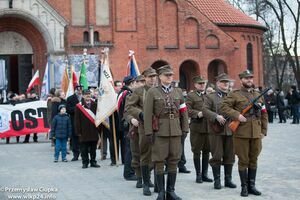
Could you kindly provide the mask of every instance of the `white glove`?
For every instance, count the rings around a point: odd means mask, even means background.
[[[140,126],[139,125],[139,121],[137,119],[133,118],[131,120],[131,124],[132,124],[136,127]]]
[[[203,114],[201,110],[198,114],[198,118],[202,118],[203,116]]]
[[[219,123],[223,125],[226,123],[226,119],[221,115],[217,115],[217,117],[216,118]]]

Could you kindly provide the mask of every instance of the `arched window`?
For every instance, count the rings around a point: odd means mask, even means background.
[[[94,42],[99,43],[100,42],[99,37],[99,33],[100,32],[96,31],[94,33]]]
[[[89,43],[89,32],[87,31],[86,30],[83,34],[83,42],[85,43]]]
[[[248,43],[247,46],[247,69],[252,72],[253,72],[253,47],[251,43]]]

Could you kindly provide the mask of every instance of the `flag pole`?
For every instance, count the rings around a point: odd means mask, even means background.
[[[119,162],[118,159],[117,143],[116,140],[116,134],[115,121],[114,114],[112,114],[112,119],[113,133],[114,146],[115,154],[116,165],[117,167],[119,166],[118,163]]]
[[[101,69],[102,65],[101,67],[102,63],[100,58],[99,56],[98,67],[98,88],[100,88],[101,78]],[[103,135],[104,133],[103,128],[105,127],[102,127],[101,136],[101,159],[103,159],[104,155],[104,142]]]

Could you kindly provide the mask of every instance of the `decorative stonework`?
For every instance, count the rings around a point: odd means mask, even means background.
[[[33,54],[32,46],[31,45],[25,37],[20,34],[15,32],[8,31],[6,32],[0,32],[0,55],[19,54]]]
[[[13,0],[13,8],[8,8],[8,1],[0,1],[0,17],[10,17],[8,16],[18,17],[26,20],[33,24],[40,32],[43,36],[47,45],[48,53],[52,53],[63,52],[65,51],[64,44],[64,37],[62,37],[65,33],[65,27],[67,24],[66,20],[61,16],[44,0]]]

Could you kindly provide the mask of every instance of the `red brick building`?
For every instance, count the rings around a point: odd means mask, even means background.
[[[0,47],[0,59],[5,59],[8,79],[8,88],[13,89],[14,85],[12,81],[14,75],[18,73],[19,81],[19,91],[31,78],[23,75],[32,73],[29,69],[33,66],[40,69],[41,78],[48,58],[54,60],[58,57],[73,54],[82,54],[82,49],[87,48],[89,54],[99,54],[103,47],[110,47],[110,64],[115,79],[122,79],[126,72],[126,67],[128,60],[128,50],[134,50],[141,71],[149,66],[156,68],[168,63],[172,66],[176,72],[175,80],[180,81],[181,86],[189,89],[192,88],[191,79],[194,75],[201,74],[208,78],[210,82],[214,82],[214,77],[221,72],[227,72],[232,78],[237,79],[240,71],[248,69],[253,70],[256,84],[263,85],[262,35],[266,30],[264,26],[232,7],[223,0],[125,0],[40,0],[0,1],[0,42],[6,45]],[[52,68],[51,73],[54,77],[55,72]]]

